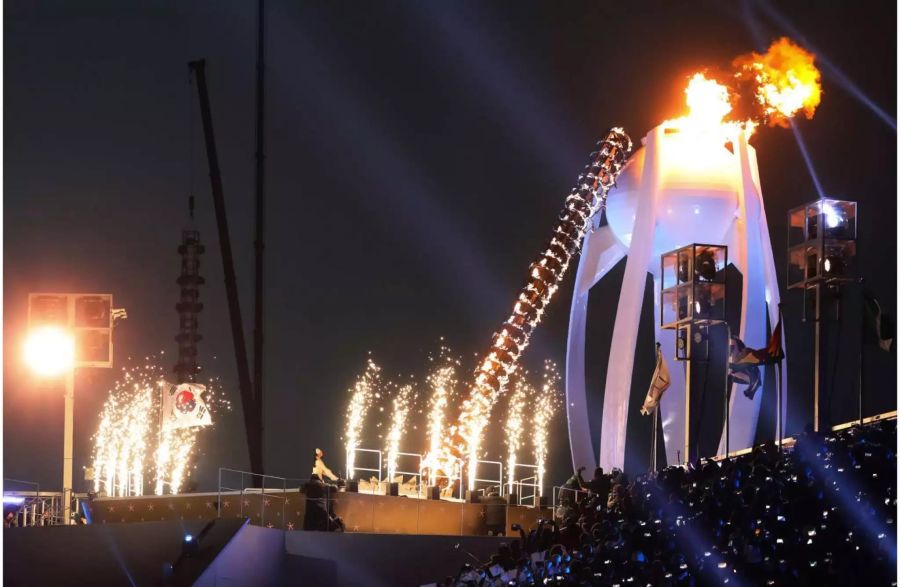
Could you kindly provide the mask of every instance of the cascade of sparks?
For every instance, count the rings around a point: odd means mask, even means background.
[[[461,479],[464,461],[443,450],[449,437],[455,430],[446,423],[446,411],[457,394],[457,372],[461,365],[460,359],[453,356],[449,348],[443,345],[437,359],[430,356],[431,370],[425,379],[430,391],[426,411],[420,407],[414,383],[402,384],[382,380],[382,370],[370,359],[365,373],[357,378],[356,384],[352,389],[349,414],[354,413],[355,445],[358,449],[364,426],[372,411],[371,407],[377,407],[377,428],[384,430],[378,437],[384,443],[383,450],[388,483],[395,481],[398,474],[398,459],[415,412],[425,420],[425,439],[427,450],[420,463],[420,481],[423,487],[439,487],[444,491],[454,492],[455,483]],[[511,488],[515,481],[514,470],[526,436],[526,424],[537,424],[531,441],[541,444],[536,453],[542,455],[540,465],[542,472],[546,465],[549,423],[559,408],[558,382],[560,378],[553,362],[545,361],[543,385],[537,386],[527,380],[528,372],[518,373],[512,381],[509,416],[505,424],[507,453],[506,462],[509,474],[507,482]],[[526,406],[541,413],[529,417],[526,413]]]
[[[171,494],[176,494],[181,491],[182,485],[189,470],[190,460],[198,437],[199,429],[198,427],[180,429],[164,428],[161,432],[157,449],[154,455],[157,473],[154,493],[159,496],[164,494],[167,486]]]
[[[94,472],[94,490],[112,496],[143,495],[144,490],[143,481],[147,446],[158,423],[158,418],[147,417],[159,409],[158,382],[164,375],[164,369],[147,359],[145,364],[128,370],[123,368],[124,373],[111,390],[102,410],[100,424],[94,438],[92,465]]]
[[[511,495],[515,481],[515,469],[517,462],[517,455],[522,443],[525,404],[530,399],[534,399],[536,394],[532,385],[523,377],[517,377],[513,384],[513,391],[509,399],[508,415],[505,424],[505,442],[507,449],[507,474],[509,492]]]
[[[408,418],[412,404],[415,400],[416,396],[413,386],[408,384],[400,387],[392,400],[391,426],[386,439],[387,467],[387,474],[388,482],[393,482],[397,469],[398,454],[400,450],[400,444],[406,432]]]
[[[357,378],[346,413],[345,443],[347,470],[348,479],[353,479],[355,474],[355,457],[356,451],[359,447],[362,431],[366,416],[377,394],[380,383],[380,374],[381,368],[370,358],[367,362],[365,372]]]
[[[455,398],[457,385],[456,372],[460,364],[459,359],[451,358],[450,349],[442,346],[440,356],[440,365],[429,374],[426,381],[431,390],[427,423],[427,433],[428,447],[426,455],[421,464],[422,483],[428,486],[436,485],[440,482],[445,482],[447,486],[452,487],[459,469],[450,462],[446,461],[438,462],[447,433],[445,419],[446,411],[451,401]],[[437,471],[444,471],[449,477],[442,481],[434,476]]]
[[[191,468],[191,458],[195,451],[200,428],[162,429],[159,415],[161,407],[161,390],[166,372],[152,357],[145,357],[145,364],[131,368],[123,368],[123,375],[114,385],[102,409],[99,427],[93,438],[92,465],[94,472],[94,490],[111,496],[144,495],[144,478],[151,475],[155,478],[153,486],[155,494],[162,495],[167,486],[170,493],[179,493],[183,483]],[[230,404],[217,392],[216,379],[210,379],[204,396],[208,407],[213,414],[222,410],[230,410]]]
[[[543,481],[546,469],[546,462],[549,446],[549,427],[554,415],[563,403],[559,387],[560,376],[554,362],[547,360],[544,365],[543,382],[541,390],[536,399],[532,425],[532,441],[535,463],[537,467],[537,479],[539,494],[543,495]]]

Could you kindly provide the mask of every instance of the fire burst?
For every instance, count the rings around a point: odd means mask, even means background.
[[[749,139],[760,121],[766,121],[769,125],[788,127],[791,118],[802,111],[808,119],[812,117],[821,99],[820,73],[814,64],[814,55],[802,49],[785,37],[772,44],[765,54],[752,53],[736,58],[733,63],[736,70],[734,87],[729,87],[701,73],[693,74],[685,90],[689,112],[686,116],[666,122],[667,127],[680,130],[685,136],[680,140],[687,141],[682,150],[696,154],[703,144],[725,143],[742,131]],[[732,105],[742,93],[750,95],[757,106],[756,115],[743,120],[727,120],[733,109]]]
[[[400,443],[406,433],[407,421],[411,406],[416,397],[413,385],[403,385],[398,391],[392,400],[392,411],[391,424],[386,443],[387,463],[387,474],[388,482],[392,482],[396,473]]]
[[[515,380],[513,387],[513,392],[509,400],[508,416],[505,425],[505,441],[507,448],[507,471],[509,492],[512,493],[515,480],[515,469],[517,462],[517,456],[522,444],[524,417],[524,409],[527,401],[535,399],[535,390],[524,378],[520,377]]]
[[[347,474],[349,479],[353,479],[355,472],[355,454],[360,442],[361,435],[366,416],[372,404],[380,383],[380,374],[381,368],[370,358],[367,363],[365,372],[357,378],[346,414],[345,446],[346,450]]]
[[[549,445],[549,427],[554,415],[563,403],[559,388],[560,375],[555,364],[549,360],[544,363],[543,383],[541,391],[536,400],[535,411],[532,424],[533,428],[532,441],[534,452],[535,463],[537,467],[537,481],[540,494],[542,495],[544,474]]]
[[[738,70],[735,77],[740,81],[748,81],[755,86],[754,97],[762,108],[764,118],[773,126],[788,127],[790,118],[802,111],[808,119],[812,117],[821,100],[820,73],[814,64],[814,56],[785,37],[772,43],[765,54],[752,53],[736,58],[733,64]]]

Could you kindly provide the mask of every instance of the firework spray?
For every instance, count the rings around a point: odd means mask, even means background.
[[[389,483],[393,481],[397,468],[398,454],[401,441],[406,432],[408,416],[416,396],[412,385],[401,386],[392,401],[392,409],[391,424],[387,438],[385,451],[387,455],[387,478]]]
[[[533,387],[526,381],[524,377],[520,376],[515,381],[513,385],[513,392],[510,396],[509,401],[508,413],[504,428],[505,432],[505,442],[507,449],[507,472],[509,494],[512,493],[515,480],[515,469],[517,462],[517,456],[522,444],[525,405],[529,399],[533,400],[535,395]]]
[[[537,479],[539,494],[543,495],[543,481],[546,470],[546,462],[549,446],[549,427],[554,415],[563,403],[559,387],[560,376],[556,366],[553,362],[548,360],[544,363],[543,381],[541,392],[537,395],[532,425],[532,442],[534,453],[535,463],[537,467]]]
[[[446,441],[447,433],[445,418],[447,408],[456,395],[457,378],[456,373],[460,363],[459,359],[451,358],[450,349],[442,346],[440,357],[442,363],[427,376],[426,381],[431,390],[431,395],[428,403],[427,430],[427,449],[425,457],[422,462],[420,473],[423,484],[427,486],[437,485],[439,480],[434,476],[439,470],[448,475],[447,484],[451,486],[455,479],[450,468],[446,462],[438,462],[442,453],[441,449]]]
[[[346,413],[345,445],[346,451],[347,475],[349,480],[355,477],[355,458],[356,450],[359,446],[362,431],[366,416],[377,393],[380,382],[380,373],[381,369],[373,360],[369,359],[364,373],[357,378]]]

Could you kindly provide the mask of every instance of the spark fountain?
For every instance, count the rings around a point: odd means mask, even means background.
[[[452,475],[447,481],[447,485],[452,485],[455,480],[458,471],[453,471],[452,463],[431,461],[439,456],[447,433],[445,419],[446,411],[451,401],[455,399],[457,382],[456,371],[459,365],[459,360],[450,359],[450,350],[444,346],[441,350],[441,364],[429,374],[426,380],[432,391],[429,401],[429,409],[427,423],[427,435],[428,445],[426,456],[421,465],[422,482],[427,486],[437,485],[438,480],[429,475],[430,471],[443,470]]]
[[[534,413],[532,424],[532,441],[535,463],[537,467],[537,481],[539,495],[543,495],[543,483],[546,470],[546,462],[549,449],[549,426],[555,414],[561,406],[563,400],[560,392],[559,383],[561,378],[555,364],[550,361],[545,361],[541,391],[535,399]]]
[[[417,397],[413,386],[408,384],[400,387],[391,401],[392,406],[391,425],[387,436],[385,452],[387,453],[387,476],[388,482],[393,482],[397,468],[398,454],[400,450],[400,444],[406,432],[408,418],[412,404]]]
[[[367,363],[365,372],[356,381],[346,413],[345,445],[347,469],[347,477],[353,479],[355,471],[355,457],[356,451],[360,446],[360,438],[367,413],[371,407],[380,383],[380,367],[370,358]]]
[[[513,391],[510,396],[506,422],[504,427],[505,433],[505,442],[507,449],[507,457],[506,461],[508,490],[512,493],[515,480],[515,470],[518,452],[521,448],[524,429],[524,412],[526,403],[535,399],[535,391],[525,378],[517,377],[513,383]]]
[[[144,365],[128,370],[123,369],[124,375],[115,384],[102,410],[100,424],[94,439],[92,466],[94,471],[94,492],[104,492],[109,496],[143,495],[146,448],[151,439],[154,418],[147,415],[154,413],[154,407],[158,408],[158,383],[165,371],[153,362],[147,361]]]

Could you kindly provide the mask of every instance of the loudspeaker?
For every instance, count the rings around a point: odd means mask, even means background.
[[[508,505],[512,505],[516,506],[520,503],[519,499],[518,488],[514,488],[512,491],[505,496]]]
[[[345,491],[347,492],[354,493],[358,493],[359,489],[359,485],[357,480],[346,480]]]
[[[385,485],[384,494],[388,496],[399,496],[399,483],[395,482],[392,482]]]
[[[432,500],[440,500],[441,498],[440,494],[441,490],[439,486],[429,486],[426,491],[427,499]]]
[[[476,504],[480,502],[479,495],[477,491],[466,490],[466,502]]]

